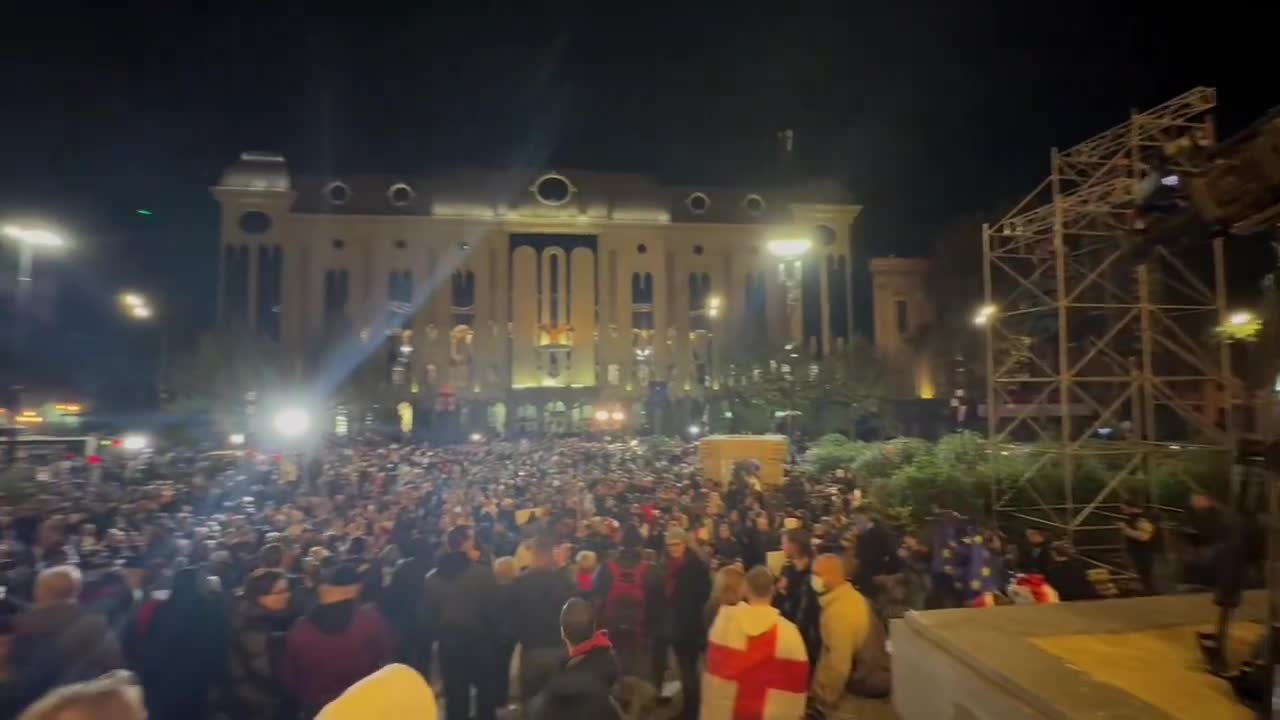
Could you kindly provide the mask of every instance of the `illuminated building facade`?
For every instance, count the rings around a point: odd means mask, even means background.
[[[860,209],[832,182],[780,187],[669,186],[643,175],[563,170],[458,171],[439,175],[294,177],[280,156],[246,152],[211,190],[221,206],[218,319],[278,340],[290,354],[314,368],[341,343],[371,345],[364,354],[388,358],[390,381],[469,414],[467,428],[554,432],[585,428],[598,413],[625,414],[627,424],[672,427],[697,416],[706,391],[752,371],[742,359],[793,341],[802,343],[812,358],[843,351],[852,340],[851,226]],[[796,237],[813,241],[799,266],[800,291],[791,293],[767,242]]]

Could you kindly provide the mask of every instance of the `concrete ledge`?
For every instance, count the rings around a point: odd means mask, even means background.
[[[1064,661],[1038,648],[1031,640],[1038,637],[1129,632],[1189,625],[1211,625],[1217,613],[1208,594],[1059,604],[1047,606],[1013,606],[985,609],[959,609],[912,613],[892,623],[894,707],[903,720],[1107,720],[1168,719],[1170,715],[1119,688],[1093,679]],[[1238,617],[1245,621],[1265,618],[1265,601],[1261,593],[1248,593]]]

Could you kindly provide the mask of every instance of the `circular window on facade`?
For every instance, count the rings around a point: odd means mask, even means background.
[[[341,251],[345,246],[345,241],[341,239],[333,239],[331,245],[334,250]]]
[[[637,253],[642,255],[647,253],[647,246],[643,243],[637,245]]]
[[[693,253],[698,256],[703,255],[704,251],[704,246],[700,245],[694,245],[692,249]]]
[[[339,205],[344,204],[350,199],[351,192],[348,186],[341,182],[335,181],[326,186],[324,192],[326,197],[331,204]]]
[[[401,239],[394,242],[394,247],[402,250],[406,248],[407,244],[405,240]]]
[[[389,188],[387,192],[388,198],[392,205],[401,206],[406,205],[413,200],[415,194],[413,190],[409,185],[402,183],[397,183]]]
[[[265,233],[272,227],[272,221],[270,216],[264,212],[257,210],[250,210],[242,214],[239,219],[239,227],[245,234],[256,235]]]
[[[743,202],[743,206],[749,213],[757,215],[763,212],[765,208],[765,203],[762,197],[755,194],[747,195]]]
[[[690,211],[695,214],[702,214],[706,212],[710,205],[710,201],[708,196],[700,192],[696,192],[691,194],[687,197],[685,202]]]
[[[537,199],[544,204],[555,206],[567,203],[575,190],[566,177],[553,173],[540,177],[533,186],[533,191]]]

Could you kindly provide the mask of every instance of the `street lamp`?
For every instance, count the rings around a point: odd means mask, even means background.
[[[119,301],[126,307],[132,308],[144,306],[148,304],[146,298],[142,295],[132,292],[123,292],[118,297]]]
[[[811,249],[812,241],[806,237],[789,237],[770,240],[765,244],[768,252],[779,260],[779,270],[780,278],[785,290],[788,324],[792,343],[798,347],[803,345],[803,317],[801,312],[802,288],[802,257]]]
[[[994,316],[997,308],[993,305],[988,304],[980,308],[975,315],[973,319],[973,323],[978,326],[983,326],[988,325]]]
[[[132,451],[139,451],[145,449],[149,444],[149,438],[141,434],[127,434],[122,439],[122,447],[127,450]]]
[[[1252,323],[1256,320],[1256,316],[1253,312],[1246,310],[1237,310],[1229,314],[1227,318],[1228,324],[1233,326],[1240,327],[1246,326]]]
[[[48,229],[8,224],[0,227],[0,234],[17,244],[19,252],[19,260],[16,280],[17,284],[15,293],[16,319],[14,326],[15,338],[20,345],[24,332],[25,308],[31,291],[33,255],[36,250],[56,250],[68,245],[61,235]]]

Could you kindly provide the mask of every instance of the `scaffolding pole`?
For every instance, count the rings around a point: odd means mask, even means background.
[[[1198,87],[1146,112],[1132,111],[1128,121],[1066,150],[1052,150],[1049,177],[1006,216],[983,226],[984,292],[991,314],[986,326],[987,430],[993,447],[1007,444],[1012,452],[1033,453],[1030,469],[1014,482],[992,489],[995,515],[1056,529],[1066,539],[1101,552],[1118,549],[1114,507],[1122,493],[1157,506],[1169,478],[1164,475],[1170,453],[1203,453],[1207,466],[1227,468],[1233,443],[1232,400],[1234,396],[1228,352],[1211,341],[1211,331],[1226,319],[1222,241],[1214,240],[1212,257],[1196,262],[1163,247],[1139,259],[1129,230],[1137,183],[1152,171],[1151,161],[1178,142],[1212,143],[1216,92]],[[1170,172],[1190,169],[1174,159]]]

